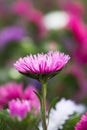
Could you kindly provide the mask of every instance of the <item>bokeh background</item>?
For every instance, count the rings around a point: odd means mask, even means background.
[[[40,53],[49,51],[50,50],[57,51],[55,50],[60,51],[70,55],[71,58],[69,62],[63,70],[56,76],[52,79],[48,81],[48,85],[47,90],[48,88],[47,98],[49,102],[55,97],[57,96],[60,98],[64,97],[68,99],[72,99],[78,103],[82,103],[87,104],[87,0],[0,0],[0,86],[5,86],[3,85],[12,82],[23,83],[25,87],[29,84],[31,84],[35,86],[39,91],[41,87],[41,84],[35,80],[24,76],[22,75],[14,69],[13,65],[17,59],[18,59],[27,55],[32,54]]]

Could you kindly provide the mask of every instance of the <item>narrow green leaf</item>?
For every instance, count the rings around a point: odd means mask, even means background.
[[[11,119],[9,114],[7,110],[1,110],[0,113],[0,130],[10,130],[11,129],[9,123],[10,120],[11,122]]]
[[[0,120],[0,130],[7,130],[8,127],[5,121],[1,119]]]
[[[35,126],[36,130],[40,130],[36,124]]]
[[[40,102],[41,109],[42,111],[42,99],[39,93],[35,91],[34,92],[38,98]]]
[[[49,116],[51,108],[53,108],[58,100],[58,97],[57,97],[53,99],[50,104],[48,111],[48,124],[49,122]]]
[[[77,122],[80,120],[81,117],[82,116],[77,113],[74,113],[74,114],[70,116],[68,120],[66,120],[65,124],[63,126],[63,130],[74,130],[74,128]]]

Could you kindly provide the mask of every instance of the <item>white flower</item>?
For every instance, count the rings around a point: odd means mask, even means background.
[[[76,103],[71,100],[67,100],[63,98],[64,99],[62,99],[55,105],[55,109],[52,109],[50,113],[49,119],[48,130],[55,130],[62,129],[63,128],[63,124],[67,121],[65,120],[68,120],[70,115],[71,115],[75,112],[77,112],[79,114],[83,113],[85,110],[85,106],[81,105],[74,104]],[[39,126],[40,130],[43,130],[42,125],[42,124],[41,122]],[[47,121],[48,123],[48,118]]]
[[[56,30],[65,28],[68,24],[69,22],[69,17],[68,13],[67,13],[63,11],[54,11],[52,12],[51,12],[45,15],[43,19],[43,22],[45,26],[48,30]]]

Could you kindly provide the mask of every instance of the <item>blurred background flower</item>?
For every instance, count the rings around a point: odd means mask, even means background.
[[[51,109],[49,117],[49,124],[48,122],[48,118],[47,120],[48,126],[48,130],[54,130],[52,129],[58,130],[59,129],[63,129],[63,126],[68,119],[69,119],[70,115],[73,115],[75,112],[79,114],[80,116],[80,114],[85,112],[85,108],[86,109],[84,105],[78,104],[77,104],[71,100],[67,100],[63,98],[57,103],[56,104],[54,109]],[[43,130],[41,125],[42,125],[40,122],[39,126],[40,130]],[[53,121],[54,119],[54,123]]]
[[[24,91],[23,86],[23,85],[21,82],[20,84],[13,82],[9,82],[11,83],[8,83],[4,85],[0,86],[0,94],[1,92],[0,97],[0,107],[2,108],[6,108],[8,106],[8,102],[14,99],[18,99],[23,100],[24,99],[25,100],[29,100],[30,103],[32,107],[34,106],[37,112],[39,109],[39,104],[40,106],[39,101],[37,97],[34,93],[34,91],[37,91],[35,87],[31,85],[28,85],[26,89]]]
[[[8,27],[2,28],[4,29],[0,31],[0,49],[3,50],[1,49],[5,48],[6,44],[9,44],[11,42],[16,42],[14,43],[19,42],[23,39],[23,38],[27,36],[27,33],[23,27],[18,26],[14,25],[16,26]]]

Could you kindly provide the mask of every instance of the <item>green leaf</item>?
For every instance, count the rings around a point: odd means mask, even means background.
[[[81,117],[82,116],[76,113],[74,113],[74,114],[70,116],[68,120],[66,120],[65,124],[63,126],[63,130],[74,130],[76,124],[80,119]]]
[[[49,122],[49,116],[51,108],[53,108],[58,100],[58,97],[57,97],[52,100],[48,110],[48,124]]]
[[[0,122],[2,119],[3,123],[2,125],[0,123],[0,130],[30,130],[34,130],[34,125],[38,123],[39,117],[39,113],[37,117],[37,115],[30,112],[28,112],[26,118],[22,119],[21,121],[16,117],[12,118],[7,110],[1,110],[0,113]],[[6,124],[7,125],[6,129],[5,129],[1,126],[6,126],[4,125]]]
[[[4,120],[0,119],[0,130],[7,130],[8,128],[8,126]]]
[[[0,130],[10,130],[10,126],[9,125],[8,120],[10,120],[9,113],[8,114],[7,110],[1,110],[0,113]]]
[[[36,130],[40,130],[36,124],[35,126]]]
[[[34,91],[34,92],[38,98],[40,102],[41,109],[42,111],[42,98],[38,92]]]

